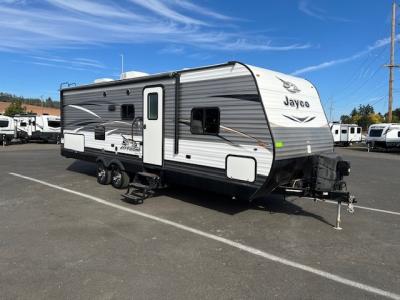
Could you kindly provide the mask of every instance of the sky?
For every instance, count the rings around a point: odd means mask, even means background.
[[[392,0],[236,0],[86,0],[0,0],[0,91],[28,97],[51,97],[58,101],[60,83],[67,82],[79,84],[91,83],[97,78],[119,78],[121,71],[121,53],[124,57],[124,69],[153,73],[157,73],[236,60],[253,65],[306,78],[317,87],[328,117],[334,120],[361,104],[372,104],[378,112],[386,113],[388,98],[388,69],[383,66],[389,62],[391,5]],[[399,71],[395,69],[394,107],[400,107],[400,88],[396,81],[396,77],[400,79]],[[396,38],[396,47],[400,38],[400,33]]]

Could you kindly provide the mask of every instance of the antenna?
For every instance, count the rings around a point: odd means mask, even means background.
[[[124,72],[124,54],[120,54],[121,58],[121,74],[125,73]]]

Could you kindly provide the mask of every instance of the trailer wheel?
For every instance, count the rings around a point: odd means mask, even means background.
[[[98,183],[103,185],[107,185],[111,183],[111,171],[105,167],[105,166],[102,162],[98,162],[97,165],[96,173],[97,175],[97,181]]]
[[[128,174],[117,165],[112,165],[111,170],[111,183],[114,188],[121,189],[127,188],[129,184],[129,178]]]

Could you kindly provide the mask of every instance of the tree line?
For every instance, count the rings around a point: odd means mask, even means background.
[[[17,96],[12,94],[1,92],[0,93],[0,102],[19,102],[22,104],[27,104],[31,105],[47,107],[54,108],[60,108],[60,103],[61,102],[53,100],[50,96],[44,100],[37,98],[26,98],[21,96]]]
[[[341,123],[346,124],[356,124],[363,128],[363,130],[367,130],[370,125],[378,123],[385,123],[387,119],[387,112],[384,116],[380,113],[375,113],[373,106],[369,105],[359,105],[359,107],[353,109],[349,115],[342,115],[340,118]],[[393,110],[392,123],[400,123],[400,108],[396,108],[398,109]]]

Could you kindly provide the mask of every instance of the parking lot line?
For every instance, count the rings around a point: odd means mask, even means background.
[[[120,205],[107,201],[103,199],[53,184],[34,178],[11,172],[8,174],[34,182],[59,190],[85,198],[107,206],[111,207],[152,220],[164,224],[216,241],[230,246],[257,256],[259,256],[271,261],[275,262],[301,270],[305,271],[324,278],[352,287],[368,292],[392,299],[400,300],[400,295],[371,286],[345,278],[338,275],[321,270],[299,263],[292,261],[240,243],[212,234],[162,218],[142,212]]]

